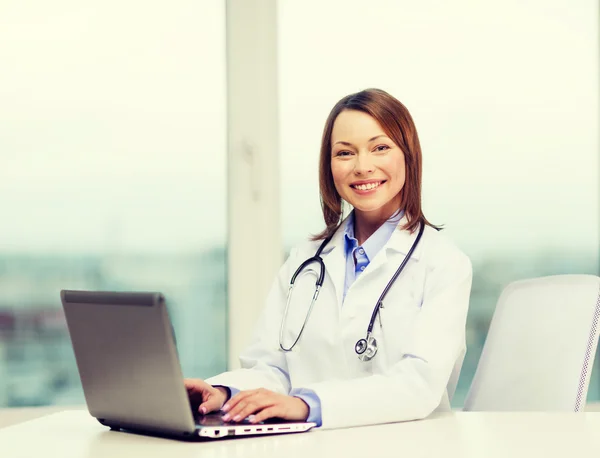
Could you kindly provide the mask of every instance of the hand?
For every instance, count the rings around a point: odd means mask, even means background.
[[[258,423],[272,417],[276,417],[288,420],[304,421],[308,418],[309,408],[307,404],[299,398],[280,394],[261,388],[262,389],[243,391],[234,396],[223,406],[222,410],[228,413],[223,417],[223,421],[232,421],[236,422],[241,421],[253,413],[254,417],[249,420],[253,423]]]
[[[225,402],[227,401],[228,394],[228,390],[222,387],[214,387],[211,385],[200,379],[184,379],[184,383],[188,393],[192,406],[197,406],[198,410],[201,414],[205,414],[220,410]]]

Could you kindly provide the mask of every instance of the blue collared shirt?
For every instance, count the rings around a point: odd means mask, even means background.
[[[346,264],[344,290],[343,296],[344,300],[349,289],[354,282],[380,250],[384,247],[397,227],[403,215],[403,211],[399,211],[393,215],[385,222],[360,246],[354,235],[354,213],[351,214],[347,221],[344,231],[344,241]],[[312,390],[304,388],[295,388],[290,391],[289,395],[302,399],[309,406],[309,413],[307,421],[316,423],[318,427],[322,425],[322,419],[321,402],[316,393]],[[238,393],[238,389],[232,387],[228,387],[232,396]]]
[[[358,241],[355,237],[354,226],[354,213],[348,218],[344,233],[344,239],[346,263],[344,292],[343,295],[344,300],[348,290],[354,282],[380,250],[384,247],[397,227],[403,215],[402,210],[393,215],[385,222],[364,242],[362,246],[358,246]]]

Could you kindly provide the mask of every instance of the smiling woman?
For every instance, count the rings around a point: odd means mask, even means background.
[[[335,103],[345,95],[367,87],[380,87],[397,97],[408,107],[417,127],[423,155],[422,208],[429,222],[445,227],[442,233],[453,240],[473,261],[474,275],[467,327],[467,353],[452,407],[461,408],[476,368],[498,296],[509,282],[542,276],[568,274],[600,274],[600,182],[598,122],[598,1],[579,0],[575,9],[570,0],[416,2],[408,0],[373,2],[372,8],[364,8],[364,2],[347,0],[279,2],[278,46],[280,51],[281,193],[282,232],[286,253],[310,234],[323,231],[318,188],[318,163],[313,152],[319,149],[324,120]],[[590,384],[589,400],[600,401],[600,350]],[[362,32],[340,34],[340,28],[331,26],[332,22],[355,26]],[[572,224],[584,215],[585,223],[574,229]],[[412,186],[408,175],[404,191]],[[351,206],[343,206],[345,217]]]
[[[421,220],[429,225],[421,211],[421,180],[422,160],[418,134],[411,115],[403,104],[383,90],[369,89],[343,98],[336,104],[327,120],[321,146],[320,167],[320,183],[324,216],[327,228],[314,239],[327,238],[337,226],[342,214],[342,200],[348,202],[360,217],[355,223],[355,232],[359,237],[359,243],[365,242],[362,232],[371,233],[392,215],[399,208],[405,208],[409,221],[407,229],[412,231]],[[363,224],[372,229],[362,228]]]
[[[207,380],[189,379],[185,383],[201,414],[223,409],[225,421],[262,421],[272,417],[311,422],[324,427],[345,427],[425,418],[435,410],[449,410],[465,353],[465,327],[472,276],[471,261],[426,220],[421,210],[421,151],[415,126],[405,106],[383,90],[371,89],[344,97],[333,108],[325,124],[320,155],[320,188],[325,229],[311,240],[293,249],[275,280],[252,342],[240,357],[242,368],[218,375]],[[342,218],[342,200],[354,208],[347,218]]]

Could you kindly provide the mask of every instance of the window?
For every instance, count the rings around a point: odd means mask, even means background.
[[[11,1],[0,4],[0,206],[3,216],[0,232],[0,406],[83,403],[83,396],[59,297],[59,289],[156,290],[166,293],[185,375],[203,378],[226,369],[226,153],[224,3],[216,0],[206,2],[182,1],[170,5],[123,1],[89,5],[66,0],[49,3],[39,0],[35,4]]]

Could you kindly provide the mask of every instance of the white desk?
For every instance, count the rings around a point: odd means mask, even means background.
[[[64,458],[138,457],[142,458],[165,457],[183,458],[188,457],[214,458],[235,457],[251,458],[334,457],[344,458],[395,457],[461,457],[498,457],[509,458],[528,457],[600,457],[600,412],[578,413],[479,413],[457,412],[434,416],[428,420],[367,427],[332,430],[315,430],[308,433],[190,443],[111,431],[99,424],[86,411],[75,410],[57,413],[0,429],[0,457],[9,458],[54,456]]]

